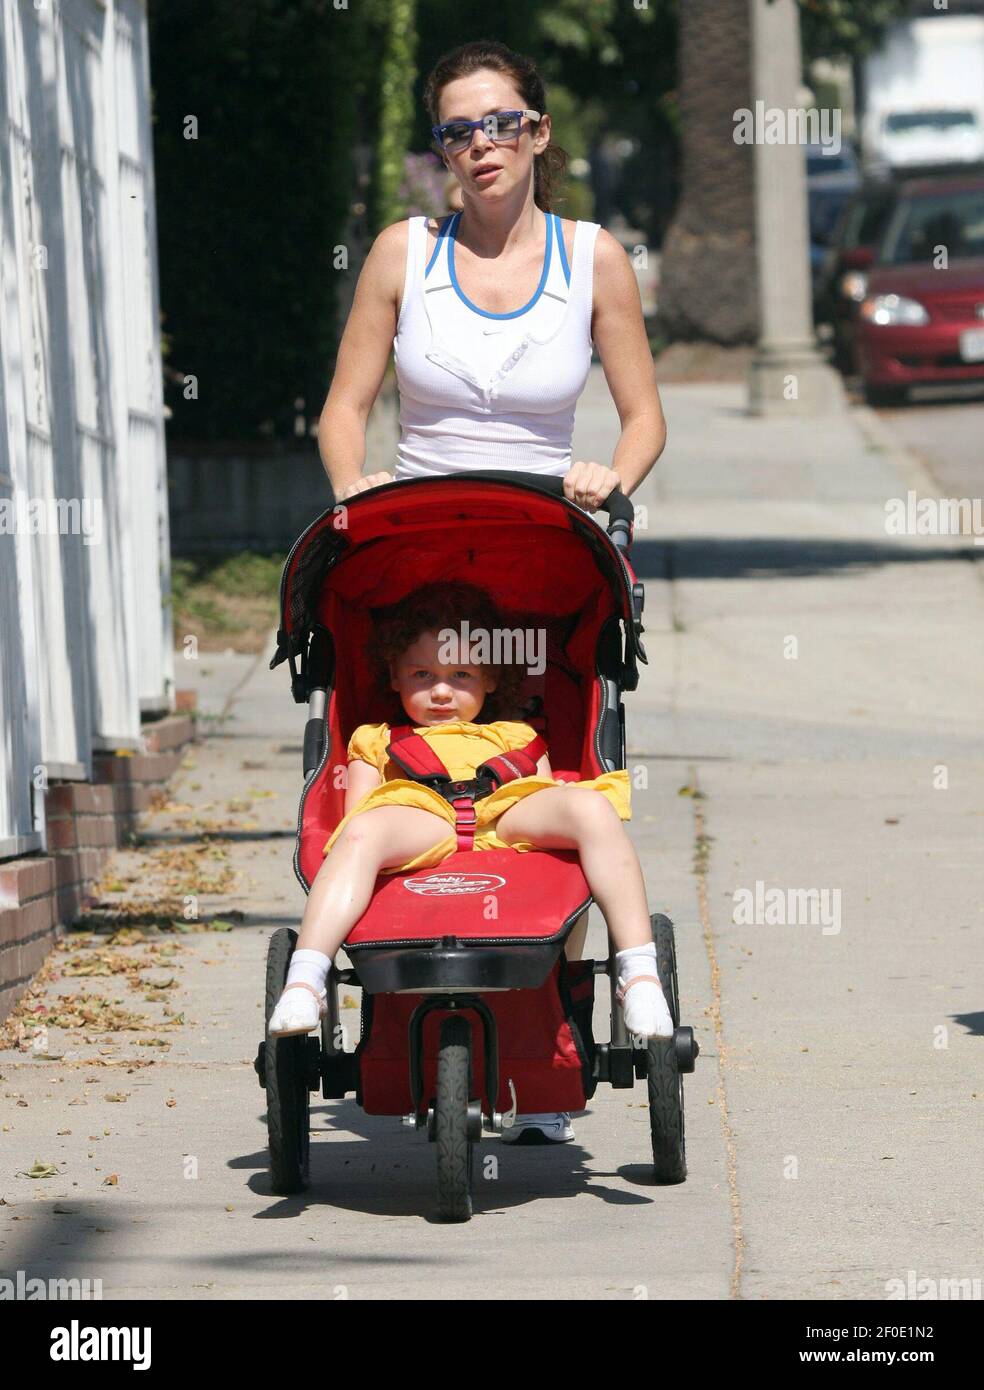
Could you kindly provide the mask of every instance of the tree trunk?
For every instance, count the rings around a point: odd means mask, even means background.
[[[658,316],[659,327],[672,339],[704,339],[727,345],[756,342],[758,334],[758,309],[754,227],[754,146],[734,143],[736,110],[752,108],[750,11],[748,0],[689,0],[680,7],[680,48],[678,86],[681,135],[682,191],[679,206],[663,243]]]
[[[413,85],[416,72],[416,0],[387,0],[388,28],[380,78],[379,131],[377,148],[376,227],[377,232],[402,217],[404,210],[401,188],[405,175],[405,158],[414,116]]]

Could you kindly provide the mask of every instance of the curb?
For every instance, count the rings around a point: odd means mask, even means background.
[[[943,496],[928,466],[922,458],[905,448],[891,429],[871,406],[860,404],[850,407],[850,413],[870,447],[887,455],[893,465],[899,469],[908,485],[921,494],[938,499]]]

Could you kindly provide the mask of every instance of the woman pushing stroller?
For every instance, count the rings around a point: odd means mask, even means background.
[[[284,988],[267,1030],[276,1037],[312,1031],[320,1025],[333,956],[368,907],[378,874],[414,871],[436,865],[456,851],[455,812],[438,791],[401,775],[402,769],[387,755],[392,725],[360,724],[349,739],[345,813],[324,847],[325,860],[312,884]],[[559,783],[552,778],[548,751],[538,759],[535,774],[509,781],[476,802],[475,849],[576,849],[590,891],[604,914],[615,949],[626,1028],[640,1037],[672,1037],[673,1024],[658,978],[643,876],[636,852],[620,821],[631,818],[628,772],[621,768],[586,781]],[[532,726],[511,717],[522,668],[470,662],[452,650],[447,661],[449,634],[502,631],[504,622],[491,600],[477,585],[441,580],[412,591],[376,628],[369,656],[380,683],[386,681],[404,715],[444,762],[452,778],[469,778],[489,758],[526,747],[538,737]]]
[[[381,230],[362,267],[318,429],[319,449],[337,502],[391,480],[389,472],[364,473],[367,422],[393,353],[401,403],[395,480],[456,474],[492,467],[563,477],[568,500],[594,513],[616,488],[629,496],[647,476],[665,446],[666,430],[635,272],[621,244],[598,223],[559,216],[553,208],[567,156],[553,141],[545,86],[533,60],[496,41],[477,39],[442,56],[423,86],[437,156],[460,187],[460,209],[439,219],[413,215]],[[655,972],[640,869],[618,819],[628,819],[628,783],[569,787],[552,784],[548,755],[537,770],[540,780],[506,809],[502,800],[475,807],[483,817],[500,808],[502,817],[488,835],[513,835],[517,848],[538,834],[575,843],[590,816],[614,842],[627,865],[618,903],[601,881],[595,886],[618,946],[645,950],[646,973]],[[411,719],[426,739],[468,737],[479,762],[514,737],[528,743],[531,732],[483,714],[503,692],[485,684],[490,675],[467,665],[449,672],[434,666],[433,633],[421,628],[412,644],[431,685],[401,687],[412,700]],[[378,854],[391,845],[397,811],[406,858],[439,863],[431,836],[440,797],[379,806],[394,774],[381,763],[386,731],[356,732],[345,814],[370,792],[377,798],[357,816],[360,852]],[[575,408],[597,353],[621,423],[610,465],[572,457]],[[668,1017],[657,985],[646,979],[626,995],[627,1023],[666,1028]],[[451,727],[480,721],[484,743]],[[334,864],[359,858],[348,837]],[[342,892],[314,884],[313,901]],[[337,930],[320,948],[329,956],[339,943]],[[543,1131],[572,1137],[566,1121]],[[587,852],[603,875],[607,857]]]

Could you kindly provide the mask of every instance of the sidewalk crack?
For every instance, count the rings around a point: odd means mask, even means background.
[[[723,1021],[721,1013],[720,970],[708,903],[707,880],[710,841],[701,807],[704,795],[700,795],[697,768],[692,765],[690,784],[694,788],[693,807],[695,830],[694,872],[697,882],[697,898],[705,949],[711,973],[711,995],[710,1015],[713,1023],[718,1062],[716,1094],[725,1146],[727,1175],[734,1247],[734,1261],[730,1283],[731,1298],[742,1299],[741,1283],[745,1250],[740,1198],[738,1189],[736,1140],[730,1117],[724,1072],[729,1051],[723,1037]]]

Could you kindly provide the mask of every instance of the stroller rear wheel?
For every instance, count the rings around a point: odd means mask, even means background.
[[[441,1024],[437,1065],[437,1092],[435,1110],[435,1139],[437,1151],[438,1211],[443,1220],[461,1222],[469,1220],[472,1214],[471,1193],[474,1145],[469,1136],[469,1104],[471,1085],[471,1026],[463,1017],[448,1017]]]
[[[305,1189],[309,1181],[309,1077],[312,1050],[319,1050],[318,1038],[301,1035],[277,1037],[265,1036],[264,1063],[271,1184],[273,1192],[279,1195],[293,1194]],[[268,946],[266,981],[265,1019],[268,1024],[285,985],[290,959],[296,944],[297,932],[282,927],[274,932]]]
[[[648,1042],[646,1052],[646,1067],[654,1173],[655,1180],[663,1185],[683,1182],[687,1176],[685,1144],[683,1083],[676,1040],[652,1037]],[[657,971],[675,1028],[680,1029],[679,999],[673,926],[665,914],[652,914],[651,925],[657,959]]]

